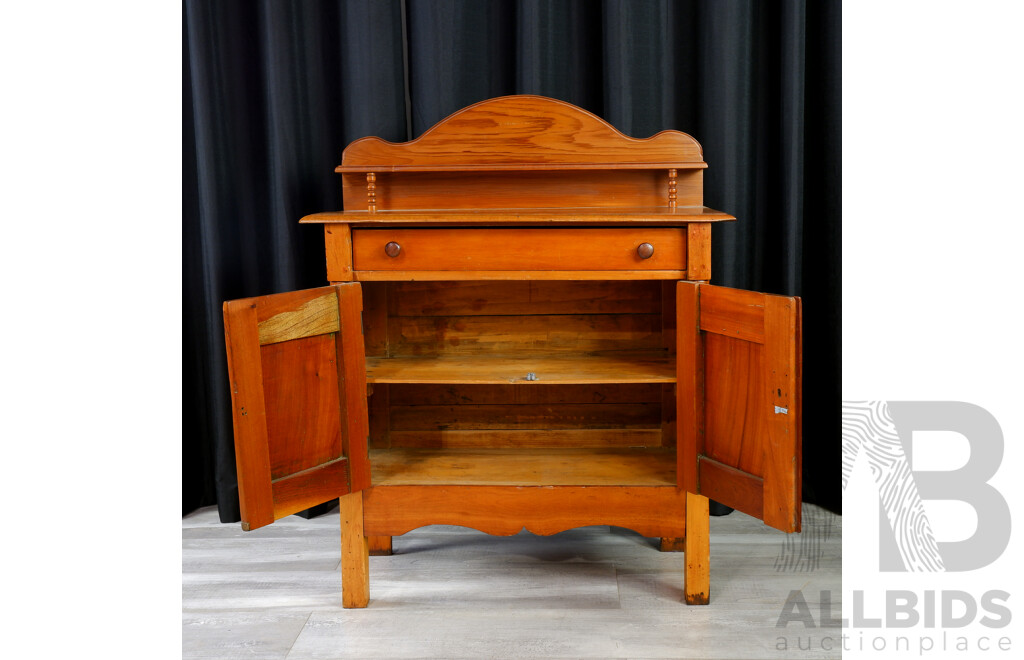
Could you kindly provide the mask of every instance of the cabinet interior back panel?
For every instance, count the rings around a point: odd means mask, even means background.
[[[539,385],[417,385],[393,384],[375,386],[370,408],[387,418],[374,425],[378,432],[371,435],[374,446],[437,448],[535,447],[653,447],[665,445],[664,386],[658,384]]]
[[[390,311],[393,316],[414,317],[492,315],[593,314],[661,313],[661,284],[655,281],[626,282],[612,281],[517,281],[417,282],[398,282],[389,284]]]
[[[561,363],[579,362],[580,379],[598,378],[587,369],[612,370],[625,380],[647,360],[660,360],[671,368],[671,323],[664,322],[662,283],[650,281],[518,281],[414,282],[368,283],[366,318],[374,319],[378,327],[367,331],[368,352],[393,358],[418,356],[429,360],[420,366],[454,380],[481,378],[475,373],[506,355],[523,362],[522,372],[537,371],[537,384],[375,384],[370,406],[379,418],[371,425],[373,446],[418,448],[659,447],[670,443],[672,414],[665,409],[666,383],[602,383],[575,385],[543,384],[544,377],[556,377],[551,369],[573,369]],[[621,356],[590,364],[587,353]]]
[[[386,285],[387,322],[385,345],[388,356],[463,354],[498,355],[546,354],[659,349],[664,348],[661,290],[661,282],[576,282],[544,281],[472,282],[391,283]]]
[[[634,170],[558,172],[541,171],[378,173],[375,182],[376,210],[549,208],[566,207],[589,207],[593,208],[663,206],[666,202],[668,183],[667,169]],[[702,170],[680,170],[677,179],[677,199],[680,206],[703,205]],[[345,210],[365,210],[367,206],[367,183],[365,173],[347,173],[342,175]]]

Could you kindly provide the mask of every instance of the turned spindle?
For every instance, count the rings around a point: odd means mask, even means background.
[[[367,210],[370,212],[376,212],[376,174],[372,172],[366,174],[367,184]]]
[[[669,208],[675,208],[677,204],[677,170],[673,168],[668,170],[668,204]]]

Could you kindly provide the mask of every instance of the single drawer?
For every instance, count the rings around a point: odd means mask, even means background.
[[[557,228],[359,229],[352,230],[353,269],[358,272],[388,271],[424,272],[455,271],[491,272],[500,271],[684,271],[686,267],[686,229],[657,227],[636,228]]]

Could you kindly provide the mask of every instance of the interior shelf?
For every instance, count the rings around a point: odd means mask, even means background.
[[[673,486],[676,482],[676,456],[674,448],[525,448],[489,449],[370,449],[373,486],[424,485],[502,485],[535,486],[573,485],[594,486]]]
[[[553,356],[549,355],[507,357],[497,356],[451,356],[367,358],[367,382],[372,383],[457,384],[499,384],[522,383],[554,384],[643,383],[676,383],[675,359],[662,352],[623,352],[594,355]]]

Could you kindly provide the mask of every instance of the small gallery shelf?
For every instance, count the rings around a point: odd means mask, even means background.
[[[430,485],[593,486],[676,486],[676,456],[674,448],[517,448],[502,449],[417,449],[399,448],[371,450],[372,482],[373,486]]]
[[[676,383],[675,359],[663,352],[620,352],[595,355],[572,355],[560,356],[546,355],[505,357],[501,356],[451,355],[423,357],[367,357],[367,383],[452,384],[518,384],[525,383],[548,384],[651,383]]]

